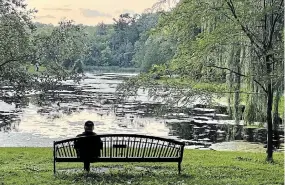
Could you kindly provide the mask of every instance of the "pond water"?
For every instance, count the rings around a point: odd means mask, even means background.
[[[168,137],[169,129],[166,125],[163,119],[152,117],[143,117],[144,112],[139,110],[133,110],[138,103],[151,104],[156,102],[148,99],[145,93],[140,92],[138,97],[134,100],[130,99],[119,103],[118,98],[115,93],[117,84],[121,83],[121,81],[136,74],[116,74],[112,73],[98,74],[88,73],[83,81],[77,84],[72,81],[65,81],[56,94],[48,93],[44,96],[36,94],[31,94],[23,100],[16,100],[8,95],[12,94],[9,88],[3,89],[5,97],[0,100],[0,146],[51,146],[52,141],[66,138],[73,137],[83,131],[83,125],[85,121],[90,120],[94,121],[96,133],[100,134],[111,133],[135,133],[160,136]]]
[[[85,79],[78,84],[71,81],[66,81],[54,92],[47,93],[43,95],[36,93],[31,93],[21,99],[13,99],[11,90],[7,87],[2,87],[2,97],[0,100],[0,147],[27,147],[52,146],[53,141],[73,137],[82,132],[85,121],[90,120],[95,123],[95,132],[99,134],[114,133],[130,133],[151,135],[187,141],[191,141],[193,133],[197,127],[189,123],[201,124],[217,125],[233,124],[226,114],[218,113],[215,110],[196,107],[192,107],[192,111],[181,112],[172,110],[163,116],[156,116],[155,111],[156,108],[161,108],[162,103],[148,98],[146,92],[140,91],[137,98],[120,99],[116,92],[116,88],[119,83],[136,74],[110,73],[99,74],[93,73],[87,73]],[[215,119],[216,115],[219,119]]]

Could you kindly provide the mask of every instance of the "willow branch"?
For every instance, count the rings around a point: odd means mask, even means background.
[[[212,65],[208,66],[205,67],[211,67],[220,69],[227,70],[237,75],[245,77],[250,77],[248,76],[243,74],[235,71],[231,69],[224,67],[223,67]],[[260,82],[253,78],[253,81],[259,85],[264,91],[265,92],[267,93],[267,90],[266,89]]]
[[[236,13],[234,5],[232,1],[233,0],[226,0],[226,2],[229,7],[231,12],[232,12],[233,16],[238,23],[241,27],[242,30],[247,36],[254,45],[256,45],[257,48],[261,51],[263,51],[262,47],[255,41],[254,36],[246,26],[242,24]]]
[[[271,43],[273,39],[273,37],[275,26],[277,22],[279,19],[280,18],[282,17],[280,16],[284,14],[280,13],[279,14],[278,13],[273,21],[273,25],[272,23],[270,34],[269,36],[269,40],[268,47],[272,46],[271,45]],[[284,6],[282,6],[283,2],[283,0],[281,0],[279,7],[278,12],[280,11],[281,13],[280,9]]]

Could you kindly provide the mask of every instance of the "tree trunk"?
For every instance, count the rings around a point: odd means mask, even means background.
[[[273,141],[272,122],[272,112],[273,96],[272,87],[272,83],[270,79],[268,79],[267,86],[267,113],[266,117],[267,123],[267,156],[266,160],[269,162],[273,162],[273,144],[272,139]],[[268,76],[270,75],[271,71],[271,67],[269,58],[271,57],[267,56],[266,57],[266,64]]]
[[[274,132],[278,131],[280,122],[278,109],[279,108],[279,104],[281,93],[281,89],[279,86],[276,91],[276,95],[274,101],[273,118],[273,128]]]
[[[230,116],[231,119],[233,117],[231,105],[231,95],[232,97],[231,93],[228,93],[227,98],[228,109],[227,107],[228,111],[228,115]]]
[[[228,105],[228,115],[231,117],[229,118],[233,118],[232,101],[232,93],[228,93],[227,97]],[[229,72],[226,76],[226,82],[229,90],[232,91],[233,87],[233,75],[235,75],[231,72]],[[234,48],[235,47],[231,46],[231,51],[229,55],[229,58],[227,60],[227,67],[230,69],[232,69],[232,63],[234,63],[233,60],[234,60],[234,56],[235,52],[234,53]]]
[[[272,129],[272,110],[273,94],[271,90],[271,83],[268,84],[267,102],[267,158],[266,160],[270,162],[274,161],[273,160],[273,147],[272,138],[273,134]]]
[[[236,74],[234,76],[234,91],[235,89],[234,98],[234,116],[235,120],[234,135],[234,139],[237,140],[241,140],[242,132],[241,134],[240,119],[241,119],[240,116],[241,111],[240,110],[240,94],[241,80],[241,76]],[[240,47],[240,45],[235,54],[234,65],[234,70],[238,72],[239,73],[241,72],[240,65],[242,58],[243,53],[242,52]]]

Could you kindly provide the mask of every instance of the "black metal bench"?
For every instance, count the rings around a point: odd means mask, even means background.
[[[151,136],[132,134],[107,134],[103,135],[98,135],[103,143],[103,147],[100,152],[100,158],[95,158],[90,161],[91,163],[96,162],[178,162],[178,170],[180,175],[181,169],[181,165],[185,143],[170,139],[163,138]],[[84,162],[79,157],[74,147],[74,143],[82,138],[72,138],[68,139],[59,141],[55,141],[53,146],[54,164],[54,173],[56,173],[56,162]]]

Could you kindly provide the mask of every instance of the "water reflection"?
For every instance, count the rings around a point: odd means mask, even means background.
[[[18,141],[16,146],[27,146],[31,143],[36,146],[49,145],[50,141],[63,138],[73,137],[83,131],[83,123],[87,120],[92,120],[95,124],[95,131],[100,134],[111,133],[134,133],[151,135],[188,140],[193,140],[200,141],[210,136],[203,133],[208,129],[213,131],[213,128],[205,128],[200,134],[201,128],[207,123],[218,123],[218,121],[208,117],[201,121],[192,116],[197,115],[202,112],[213,115],[212,109],[198,110],[191,110],[191,116],[189,109],[179,112],[179,110],[170,109],[166,109],[163,116],[155,116],[156,109],[163,109],[161,102],[154,101],[148,98],[146,92],[140,91],[138,97],[125,100],[118,97],[115,92],[117,84],[135,74],[94,74],[88,73],[83,81],[78,84],[71,81],[64,81],[62,85],[57,87],[57,91],[50,91],[43,94],[35,93],[31,93],[27,96],[23,98],[2,97],[1,101],[0,118],[0,139],[4,140],[1,145],[14,146],[8,135],[2,135],[9,132],[12,137]],[[9,94],[9,88],[1,90]],[[48,140],[49,144],[44,142]]]
[[[141,100],[131,101],[127,101],[119,99],[115,92],[117,84],[121,83],[123,80],[134,74],[87,74],[86,79],[79,84],[69,81],[65,81],[62,86],[58,86],[56,91],[51,91],[43,94],[33,93],[23,98],[7,97],[2,97],[1,101],[0,124],[0,132],[19,133],[27,133],[44,137],[53,138],[62,138],[71,137],[83,131],[83,123],[87,120],[91,120],[95,122],[96,126],[96,132],[100,134],[107,133],[136,133],[163,136],[168,136],[169,130],[162,120],[149,117],[149,118],[143,117],[152,111],[153,104],[148,103],[141,105],[142,100],[147,100],[146,94],[141,93]],[[9,94],[11,89],[7,88],[2,90]],[[148,107],[147,104],[152,106]]]

